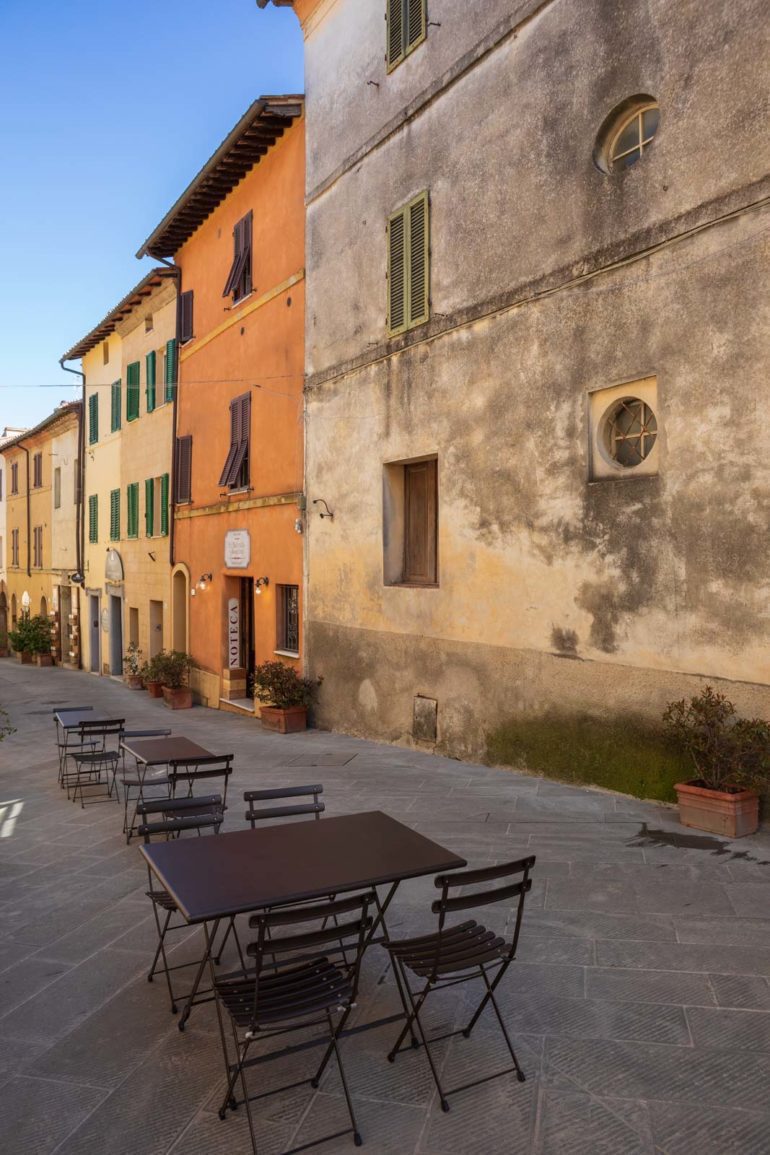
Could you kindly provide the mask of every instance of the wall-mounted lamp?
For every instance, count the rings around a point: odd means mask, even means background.
[[[323,505],[325,511],[319,511],[319,514],[322,519],[325,518],[334,519],[334,513],[329,508],[327,502],[323,499],[313,499],[313,505],[317,505],[319,504]]]
[[[261,596],[262,588],[269,586],[269,578],[265,576],[266,577],[259,577],[255,579],[255,593]]]
[[[213,582],[213,574],[211,572],[201,575],[196,584],[197,588],[202,591],[205,591],[209,583]]]

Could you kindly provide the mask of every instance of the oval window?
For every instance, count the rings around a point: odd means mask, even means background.
[[[605,121],[598,136],[594,157],[597,164],[604,172],[617,172],[633,166],[651,146],[660,124],[660,109],[653,97],[639,96],[623,102]]]
[[[645,460],[652,450],[657,439],[657,421],[652,409],[643,401],[638,398],[627,397],[617,401],[608,411],[603,422],[603,447],[610,460],[623,468],[633,468]]]

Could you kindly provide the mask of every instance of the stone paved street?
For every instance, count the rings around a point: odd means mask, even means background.
[[[670,808],[319,731],[285,737],[263,733],[253,721],[199,708],[171,715],[163,705],[110,680],[69,672],[24,667],[0,661],[0,698],[18,731],[0,745],[0,1150],[7,1155],[207,1155],[250,1152],[243,1110],[218,1120],[223,1071],[213,1007],[197,1007],[183,1035],[168,1010],[163,984],[145,982],[154,936],[138,845],[125,846],[116,804],[76,808],[57,787],[53,707],[89,702],[139,726],[166,725],[236,759],[226,829],[244,825],[238,797],[248,787],[321,780],[329,814],[381,808],[480,865],[535,852],[538,860],[519,953],[502,999],[528,1082],[499,1079],[454,1097],[449,1115],[439,1109],[422,1052],[404,1053],[392,1067],[385,1059],[392,1027],[349,1038],[344,1048],[367,1151],[405,1155],[525,1155],[649,1155],[752,1155],[767,1151],[770,1124],[770,834],[728,843],[683,831]],[[345,1122],[340,1083],[332,1071],[315,1093],[307,1086],[266,1100],[260,1131],[264,1153],[281,1151]],[[493,1020],[485,1015],[472,1039],[441,1044],[441,1059],[449,1086],[504,1061]],[[395,988],[380,947],[367,958],[358,1020],[395,1007]],[[391,932],[431,929],[431,881],[403,885],[390,924]],[[438,1034],[461,1021],[468,995],[455,992],[435,1005],[429,1021]],[[313,1052],[268,1067],[266,1078],[290,1082],[307,1072]],[[201,933],[184,933],[174,958],[196,957]],[[346,1138],[320,1150],[354,1150]]]

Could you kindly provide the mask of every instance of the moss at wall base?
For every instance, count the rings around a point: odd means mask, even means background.
[[[674,783],[692,778],[693,770],[686,758],[671,748],[660,731],[640,717],[601,718],[585,714],[573,715],[551,713],[542,716],[509,720],[487,735],[487,760],[492,764],[514,766],[570,782],[594,785],[641,798],[675,802]]]

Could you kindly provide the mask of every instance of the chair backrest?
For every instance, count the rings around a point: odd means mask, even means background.
[[[253,1023],[255,1030],[259,1019],[260,975],[264,969],[268,976],[284,969],[326,958],[329,953],[341,952],[343,957],[335,964],[340,977],[329,981],[339,983],[340,989],[350,983],[352,990],[350,1001],[355,1002],[363,953],[367,935],[373,921],[368,909],[376,904],[376,897],[372,890],[344,898],[312,905],[278,908],[251,917],[250,925],[257,928],[258,934],[254,948],[248,952],[256,959]],[[285,1018],[296,1017],[303,1009],[303,985],[299,982],[295,993],[286,995],[284,1006],[270,1006],[270,1015],[286,1012]],[[299,933],[285,933],[303,924],[321,920],[321,928]],[[313,1004],[305,1004],[306,1013],[313,1014]],[[328,951],[329,944],[333,944],[333,951]]]
[[[227,755],[171,760],[168,764],[168,770],[167,774],[170,785],[170,792],[173,798],[179,782],[187,783],[188,793],[191,797],[195,782],[212,779],[223,779],[222,793],[223,809],[226,799],[228,782],[233,769],[232,763],[234,754]]]
[[[253,830],[258,822],[276,818],[314,816],[318,820],[325,809],[325,804],[318,799],[323,792],[323,785],[311,785],[254,790],[245,792],[243,798],[250,805],[244,816],[250,823]],[[254,803],[263,801],[306,798],[312,797],[313,801],[280,806],[254,807]]]
[[[166,737],[172,734],[171,728],[152,728],[150,729],[124,730],[123,738],[145,738]]]
[[[121,741],[124,734],[125,719],[101,719],[103,720],[85,721],[80,722],[77,731],[81,742],[100,738],[105,741],[111,737]]]
[[[442,891],[441,897],[432,903],[432,912],[439,915],[439,930],[436,947],[436,968],[434,976],[437,972],[444,928],[447,915],[463,911],[471,910],[516,898],[518,899],[514,930],[508,956],[509,960],[515,957],[523,914],[524,900],[532,885],[530,874],[537,858],[533,855],[525,858],[486,868],[457,871],[437,876],[434,881],[436,887]],[[484,886],[484,888],[452,897],[452,892],[462,888]],[[497,886],[483,885],[495,882],[503,883]]]
[[[221,794],[212,794],[203,796],[179,799],[169,798],[138,802],[136,814],[145,820],[139,825],[138,832],[148,844],[154,835],[165,835],[167,839],[179,835],[184,831],[195,831],[200,834],[204,829],[213,829],[216,834],[224,819],[224,808]]]

